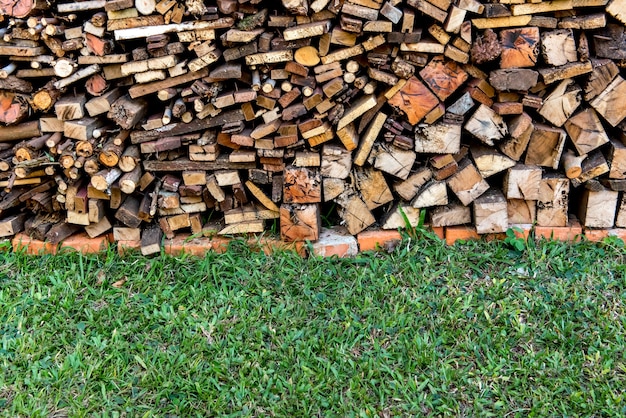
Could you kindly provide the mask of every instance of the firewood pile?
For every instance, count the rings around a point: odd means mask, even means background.
[[[287,0],[219,0],[215,3],[196,0],[92,0],[60,3],[40,0],[0,0],[0,236],[10,236],[24,229],[31,237],[56,243],[83,229],[92,237],[112,232],[117,240],[141,240],[146,252],[157,251],[162,238],[181,232],[231,234],[260,233],[277,224],[284,241],[317,240],[323,215],[345,226],[352,235],[372,226],[393,229],[416,223],[424,209],[432,226],[474,225],[478,233],[500,232],[517,223],[564,227],[572,213],[587,227],[626,227],[626,121],[626,0],[503,0],[485,4],[475,0]]]

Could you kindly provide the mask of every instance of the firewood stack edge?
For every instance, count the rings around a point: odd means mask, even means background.
[[[502,0],[484,4],[477,0],[218,0],[214,3],[197,0],[92,0],[60,3],[37,0],[0,0],[0,236],[9,236],[21,231],[36,239],[57,243],[83,229],[91,237],[113,233],[115,240],[141,240],[144,253],[158,252],[161,239],[182,232],[231,235],[263,232],[277,224],[284,242],[318,240],[323,218],[342,224],[353,236],[371,226],[392,230],[416,224],[425,209],[430,226],[473,225],[479,234],[503,232],[513,223],[563,227],[574,214],[586,228],[626,227],[626,0]]]

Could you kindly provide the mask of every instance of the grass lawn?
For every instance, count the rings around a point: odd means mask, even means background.
[[[545,242],[523,245],[519,241],[473,242],[449,247],[434,238],[418,235],[408,238],[391,253],[368,253],[352,259],[303,259],[289,252],[266,257],[235,241],[227,255],[208,254],[205,259],[160,257],[153,258],[76,255],[30,257],[5,251],[0,253],[0,416],[46,416],[372,416],[622,416],[626,415],[626,273],[624,244],[616,238],[599,244]]]

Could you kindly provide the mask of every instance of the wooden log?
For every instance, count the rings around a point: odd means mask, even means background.
[[[502,51],[500,57],[500,68],[506,69],[509,68],[520,68],[533,67],[537,64],[537,60],[539,52],[540,36],[538,27],[522,27],[524,28],[507,29],[500,31],[500,41]]]
[[[508,200],[517,199],[533,201],[538,199],[542,176],[542,170],[535,166],[531,166],[518,164],[508,169],[504,179],[503,189]]]
[[[26,119],[30,110],[30,107],[28,103],[28,97],[22,94],[0,90],[0,123],[7,125],[13,125],[18,124]]]
[[[447,205],[449,202],[446,184],[445,182],[433,180],[427,183],[419,189],[415,197],[411,202],[411,206],[414,208],[424,208]]]
[[[366,204],[358,194],[354,190],[348,189],[338,196],[335,200],[340,207],[339,214],[350,234],[355,235],[362,231],[375,222],[375,219],[371,212],[368,208]]]
[[[476,167],[467,159],[466,159],[459,163],[459,168],[456,174],[451,177],[447,180],[448,187],[454,192],[457,197],[464,205],[468,205],[490,188],[489,185],[480,174]]]
[[[613,228],[615,219],[619,194],[620,193],[606,189],[596,191],[584,190],[582,195],[578,213],[580,221],[585,227],[596,228]]]
[[[375,153],[374,167],[389,174],[401,179],[406,179],[409,175],[412,167],[417,157],[413,150],[402,149],[393,145],[388,146],[380,145],[377,149]]]
[[[618,75],[613,80],[598,96],[591,100],[590,104],[607,122],[613,126],[617,126],[626,116],[626,106],[622,99],[626,93],[626,82],[622,77]]]
[[[584,159],[581,165],[582,171],[579,176],[571,180],[572,186],[577,187],[586,182],[609,172],[609,168],[607,162],[602,153],[598,150],[589,153],[587,158]]]
[[[434,124],[421,124],[416,127],[415,134],[414,150],[419,153],[453,154],[459,152],[461,141],[461,125],[441,122]]]
[[[285,168],[283,176],[283,199],[285,203],[316,203],[321,202],[321,177],[319,171],[303,167],[294,167],[290,166]]]
[[[388,100],[388,103],[404,113],[411,124],[415,125],[427,114],[436,107],[439,101],[435,95],[420,81],[415,77],[409,78],[404,86]]]
[[[490,189],[475,200],[473,203],[474,225],[478,234],[494,233],[505,232],[508,228],[508,219],[507,202],[503,194],[499,191],[495,189]]]
[[[470,207],[455,203],[451,203],[445,206],[441,206],[434,208],[430,212],[431,225],[435,227],[442,227],[467,224],[471,223],[472,220]]]
[[[280,208],[280,221],[281,239],[286,242],[311,241],[316,241],[319,237],[321,227],[320,212],[319,205],[315,204],[283,204]]]
[[[542,226],[562,227],[567,225],[568,219],[569,193],[570,180],[560,174],[554,173],[545,173],[542,179],[539,191],[539,197],[537,200],[537,225]]]
[[[494,112],[491,108],[481,104],[471,117],[469,118],[464,127],[464,128],[475,137],[487,145],[494,146],[496,142],[502,140],[508,132],[508,129],[502,117]]]
[[[372,210],[390,202],[393,200],[393,195],[382,172],[369,168],[365,168],[355,167],[352,174],[354,181],[354,185],[359,192],[363,201],[369,210]]]
[[[537,111],[543,117],[557,127],[561,127],[576,110],[581,105],[581,95],[582,89],[571,79],[565,79],[544,99],[542,107]]]
[[[507,199],[507,210],[509,225],[526,224],[534,224],[536,220],[537,202],[532,200],[512,199]]]
[[[472,158],[477,169],[484,178],[490,177],[496,174],[504,171],[516,165],[516,161],[500,153],[493,148],[480,145],[477,145],[470,148]]]
[[[561,154],[565,144],[566,132],[562,129],[553,127],[543,124],[535,124],[529,142],[525,160],[525,164],[542,166],[557,169],[561,158]]]

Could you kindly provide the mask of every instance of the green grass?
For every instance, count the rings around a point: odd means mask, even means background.
[[[352,259],[302,259],[288,252],[266,257],[235,241],[227,255],[208,254],[205,259],[158,257],[154,258],[76,255],[30,257],[5,251],[0,254],[0,414],[6,416],[355,416],[624,416],[626,412],[626,313],[626,275],[624,243],[614,238],[600,244],[543,242],[515,247],[515,242],[473,242],[449,247],[429,237],[412,237],[388,254],[364,254]]]

